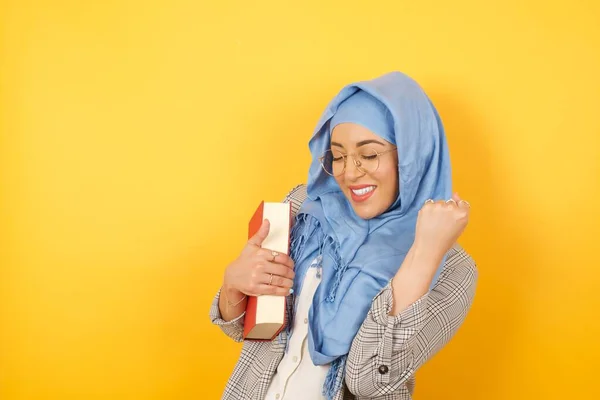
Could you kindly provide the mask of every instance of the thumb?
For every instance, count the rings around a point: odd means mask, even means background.
[[[258,231],[254,234],[248,242],[258,247],[260,247],[268,235],[269,233],[270,227],[270,223],[268,219],[264,219]]]

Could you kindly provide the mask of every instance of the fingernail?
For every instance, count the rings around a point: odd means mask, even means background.
[[[290,288],[289,293],[289,294],[293,294],[294,292],[293,288]]]

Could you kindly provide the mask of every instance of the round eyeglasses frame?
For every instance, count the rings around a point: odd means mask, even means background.
[[[368,171],[362,167],[362,162],[356,158],[356,153],[348,154],[340,154],[344,162],[344,166],[339,174],[333,174],[328,171],[324,164],[326,158],[325,153],[319,157],[320,164],[322,168],[327,174],[331,176],[336,177],[340,176],[345,173],[347,162],[348,156],[352,156],[352,159],[355,166],[361,173],[365,174],[369,173],[373,173],[377,171],[380,164],[380,159],[381,155],[397,150],[397,147],[394,147],[387,150],[379,152],[373,149],[373,152],[377,159],[377,164],[376,168],[372,171]],[[332,151],[330,148],[328,151]]]

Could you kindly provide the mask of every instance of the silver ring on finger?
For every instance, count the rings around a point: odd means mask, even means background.
[[[432,203],[431,204],[435,203],[433,199],[428,199],[423,203],[426,204]]]
[[[280,254],[276,251],[272,251],[271,253],[273,257],[271,261],[272,262],[274,262],[275,258]]]
[[[448,199],[447,201],[446,199],[446,204],[455,203],[453,204],[457,205],[456,201],[453,199]]]
[[[271,272],[269,281],[268,285],[272,285],[273,278],[273,274]]]
[[[468,207],[470,208],[471,207],[469,202],[465,200],[460,200],[459,202],[460,204],[464,204]]]

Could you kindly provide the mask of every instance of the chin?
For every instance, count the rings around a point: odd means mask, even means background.
[[[351,206],[356,215],[362,219],[369,220],[379,216],[386,210],[389,205],[383,204],[379,196],[378,197],[379,193],[376,193],[369,199],[367,201],[358,203],[353,200],[349,192],[344,191],[344,194]]]
[[[356,207],[352,207],[357,215],[361,218],[365,220],[369,220],[376,217],[380,214],[379,212],[370,210],[358,209]]]
[[[366,204],[357,204],[353,203],[351,199],[349,199],[352,207],[356,215],[365,220],[368,220],[377,217],[382,212],[372,205]]]

